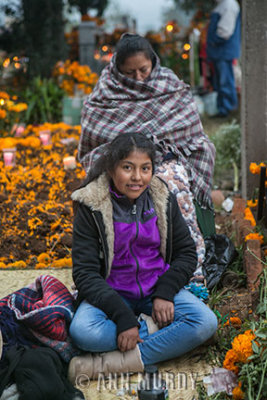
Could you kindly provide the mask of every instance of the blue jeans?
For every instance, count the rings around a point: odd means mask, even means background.
[[[218,92],[217,103],[218,108],[219,112],[223,115],[227,115],[230,111],[236,108],[238,104],[238,100],[236,90],[233,69],[232,60],[215,60],[214,62],[215,72],[215,76],[214,89]]]
[[[174,299],[175,314],[173,323],[165,327],[150,335],[149,336],[145,320],[140,320],[139,336],[145,341],[138,344],[144,365],[157,363],[166,360],[180,356],[205,342],[209,338],[214,334],[217,328],[217,319],[214,313],[201,301],[194,295],[187,290],[181,289]],[[103,352],[112,351],[117,349],[117,339],[116,324],[108,318],[106,314],[101,310],[91,305],[86,301],[83,301],[78,308],[70,325],[70,334],[76,346],[85,351],[92,352]],[[126,303],[137,314],[144,313],[151,316],[152,310],[152,303],[150,297],[138,300],[131,300],[123,298]]]

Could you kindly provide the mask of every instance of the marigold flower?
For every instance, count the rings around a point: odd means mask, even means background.
[[[258,233],[251,233],[245,236],[245,241],[252,240],[259,240],[262,245],[264,241],[264,239],[263,235],[261,235]]]
[[[5,110],[4,109],[0,109],[0,119],[5,119],[7,114]]]
[[[245,363],[246,362],[248,357],[249,357],[253,354],[252,345],[252,341],[255,337],[254,333],[250,330],[246,330],[244,334],[241,334],[235,337],[232,343],[232,349],[237,353],[238,357],[238,361]]]
[[[45,253],[41,253],[37,258],[38,263],[40,263],[49,264],[51,261],[51,256],[50,258],[49,254]]]
[[[35,265],[35,269],[43,269],[47,268],[47,265],[43,263],[38,263]]]
[[[257,206],[258,202],[257,198],[256,200],[252,201],[254,200],[247,200],[247,206],[251,208],[253,208]]]
[[[242,324],[242,322],[240,318],[238,317],[230,317],[224,325],[224,326],[233,325],[235,327],[240,327]]]
[[[63,268],[65,265],[64,261],[62,260],[64,259],[59,259],[61,260],[54,260],[51,265],[52,268]]]
[[[55,231],[58,226],[59,226],[61,222],[62,221],[58,220],[52,224],[51,225],[51,231]]]
[[[258,165],[254,162],[253,162],[249,164],[251,165],[250,166],[249,169],[252,174],[258,174],[260,173],[260,169]]]
[[[7,265],[5,263],[1,262],[0,263],[0,269],[6,269],[7,267]]]
[[[65,265],[66,267],[70,267],[71,269],[72,265],[72,259],[70,258],[64,258]]]
[[[241,382],[239,382],[238,386],[237,386],[233,389],[232,394],[234,400],[243,400],[245,397],[245,395],[241,388]]]
[[[227,352],[223,363],[223,367],[234,372],[234,373],[238,374],[239,369],[236,363],[243,362],[241,363],[246,363],[248,358],[253,354],[252,345],[252,341],[255,337],[254,333],[250,329],[241,334],[235,337],[232,343],[232,348]]]
[[[11,105],[8,107],[9,111],[17,112],[17,113],[27,110],[28,107],[26,103],[19,103],[17,104]]]
[[[256,222],[254,217],[249,207],[246,207],[244,213],[245,214],[244,218],[245,220],[249,220],[250,221],[252,226],[256,226]]]
[[[4,99],[8,99],[6,100],[10,99],[10,97],[8,93],[3,91],[0,91],[0,98]]]
[[[0,139],[0,149],[7,148],[12,148],[16,146],[16,140],[15,138],[8,137]]]
[[[24,261],[20,260],[15,262],[12,264],[12,267],[16,268],[25,269],[27,265],[26,264]]]
[[[223,363],[223,367],[234,372],[236,374],[238,374],[239,369],[237,365],[235,364],[239,361],[238,354],[233,349],[229,349],[231,350],[228,350],[225,356],[224,362]]]

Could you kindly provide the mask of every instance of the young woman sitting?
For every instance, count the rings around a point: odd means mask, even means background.
[[[194,273],[197,263],[196,249],[175,197],[169,190],[165,182],[154,175],[155,161],[155,148],[153,143],[140,133],[126,133],[117,137],[109,144],[104,155],[97,161],[84,186],[73,193],[75,214],[73,232],[73,277],[78,293],[79,305],[70,326],[70,334],[74,342],[86,354],[72,358],[69,368],[69,378],[73,383],[77,377],[84,375],[90,378],[97,378],[99,373],[122,372],[135,372],[142,371],[144,366],[177,357],[200,345],[213,335],[217,327],[217,321],[214,313],[200,300],[184,288]]]

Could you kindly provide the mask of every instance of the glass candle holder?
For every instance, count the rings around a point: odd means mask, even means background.
[[[67,170],[72,170],[76,168],[76,160],[74,156],[68,156],[70,157],[66,157],[63,159],[64,169]]]
[[[51,144],[51,131],[47,130],[43,130],[45,131],[40,131],[39,134],[40,139],[43,145],[43,146],[47,146]]]
[[[21,137],[23,134],[25,130],[25,124],[14,124],[12,128],[11,133],[16,137]]]
[[[3,156],[5,167],[14,167],[16,164],[16,148],[7,148],[2,150],[3,152]]]

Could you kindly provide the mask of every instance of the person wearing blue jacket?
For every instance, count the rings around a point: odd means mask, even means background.
[[[116,137],[109,145],[104,155],[97,160],[83,187],[73,192],[74,210],[73,243],[72,250],[74,282],[78,291],[78,307],[70,326],[70,335],[75,345],[86,353],[72,359],[69,366],[69,380],[74,383],[82,375],[94,380],[100,374],[144,371],[144,366],[177,357],[200,345],[213,335],[217,327],[216,316],[203,302],[184,288],[192,277],[197,265],[196,247],[183,218],[174,194],[169,191],[166,183],[154,175],[156,150],[152,141],[140,133],[125,133]]]
[[[233,69],[233,60],[239,58],[240,54],[241,37],[240,8],[237,0],[215,0],[218,4],[212,11],[209,24],[207,38],[207,56],[209,60],[213,62],[215,71],[214,82],[214,88],[218,93],[217,102],[218,112],[218,116],[225,117],[229,114],[229,112],[237,108],[238,104],[238,100],[236,90]]]

